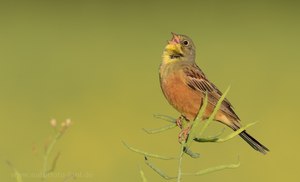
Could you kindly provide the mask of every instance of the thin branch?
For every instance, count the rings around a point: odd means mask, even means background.
[[[223,138],[214,137],[208,138],[194,138],[194,141],[199,142],[212,142],[219,143],[227,141],[233,138],[238,135],[242,132],[249,127],[250,127],[257,123],[256,122],[252,122],[254,123],[251,123],[233,132],[227,136]]]
[[[190,149],[186,147],[184,148],[184,152],[190,156],[190,157],[195,158],[199,158],[200,156],[200,154],[199,153],[195,153]]]
[[[160,114],[154,114],[153,116],[156,118],[164,120],[172,123],[176,123],[176,119],[172,117],[166,115]]]
[[[181,175],[190,176],[198,176],[210,173],[215,172],[226,169],[231,169],[236,168],[240,166],[240,161],[237,162],[239,163],[234,164],[230,164],[217,166],[213,167],[198,171],[199,172],[193,173],[184,173]]]
[[[214,121],[215,116],[217,113],[222,103],[230,89],[230,87],[227,88],[227,89],[218,101],[213,111],[208,120],[207,119],[199,133],[199,136],[203,136],[202,135],[208,126],[211,122],[213,119]]]
[[[48,172],[54,170],[56,163],[59,157],[59,154],[55,157],[52,163],[52,168],[49,170],[48,169],[48,161],[50,156],[53,151],[54,147],[58,141],[64,134],[66,131],[71,125],[72,124],[70,119],[67,119],[67,120],[61,123],[61,128],[58,130],[56,130],[56,133],[54,137],[50,143],[50,144],[45,146],[45,150],[43,163],[42,176],[42,180],[44,181],[46,180],[46,176]],[[52,126],[56,127],[56,123],[52,123]]]
[[[140,170],[140,174],[142,181],[143,182],[147,182],[148,181],[146,177],[145,176],[144,172],[143,171],[141,167]]]
[[[188,149],[189,148],[191,143],[195,137],[199,133],[198,129],[199,131],[199,125],[200,123],[207,106],[208,102],[208,98],[207,94],[206,94],[204,99],[201,104],[202,104],[202,106],[198,112],[197,116],[193,122],[192,123],[191,130],[190,130],[188,138],[186,142],[186,146],[184,146]],[[199,118],[200,118],[200,120],[196,120]]]
[[[123,145],[128,148],[128,149],[132,151],[148,157],[160,159],[164,160],[168,160],[175,159],[174,157],[168,157],[159,155],[146,152],[132,147],[128,145],[123,141],[122,140]]]
[[[46,147],[44,156],[43,169],[42,176],[43,174],[42,179],[45,180],[46,176],[47,172],[48,174],[48,168],[47,170],[48,164],[48,159],[54,147],[58,140],[63,134],[65,132],[57,132],[54,138],[51,142],[49,146]]]
[[[201,142],[214,142],[219,139],[220,136],[224,133],[225,129],[224,127],[220,132],[212,136],[204,137],[199,138],[201,137],[196,137],[195,136],[194,141]]]
[[[53,160],[52,163],[52,167],[51,168],[47,173],[53,172],[54,171],[58,160],[60,156],[60,152],[59,151]]]
[[[160,128],[154,129],[147,129],[143,128],[143,132],[144,131],[149,134],[154,134],[162,132],[176,127],[178,125],[174,124],[170,124],[172,125],[168,125]]]
[[[181,181],[182,171],[181,166],[182,168],[182,161],[184,153],[185,143],[185,142],[184,140],[181,144],[181,148],[179,158],[178,169],[177,182],[180,182]]]
[[[162,177],[167,180],[176,179],[177,177],[177,176],[175,177],[169,176],[166,174],[161,170],[151,163],[149,161],[147,157],[145,157],[145,163],[158,174]]]
[[[200,117],[200,120],[204,114],[205,111],[208,103],[208,96],[206,92],[204,99],[205,100],[201,100],[204,102],[200,103],[203,105],[199,108],[200,110],[198,112],[196,117],[195,120]]]

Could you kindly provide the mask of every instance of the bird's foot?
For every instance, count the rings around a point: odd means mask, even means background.
[[[176,125],[180,128],[182,129],[182,122],[184,118],[182,117],[184,116],[180,116],[180,117],[176,119]]]
[[[188,138],[191,127],[190,126],[186,126],[188,127],[182,129],[178,136],[178,139],[179,143],[186,142]]]

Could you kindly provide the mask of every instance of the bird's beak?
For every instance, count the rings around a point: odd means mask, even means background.
[[[180,42],[180,36],[175,33],[171,32],[173,36],[171,40],[167,42],[170,44],[179,44]]]
[[[171,40],[169,41],[168,42],[168,43],[165,49],[166,50],[171,54],[179,54],[183,55],[183,52],[182,47],[180,43],[180,35],[178,35],[174,33],[172,33],[173,36]]]

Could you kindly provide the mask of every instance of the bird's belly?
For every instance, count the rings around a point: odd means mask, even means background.
[[[161,86],[165,96],[170,104],[184,116],[189,120],[194,120],[198,113],[202,100],[202,96],[201,92],[197,92],[186,85],[180,78],[180,77],[173,76],[164,81]]]

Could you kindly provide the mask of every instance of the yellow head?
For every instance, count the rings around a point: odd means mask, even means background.
[[[163,54],[163,64],[174,63],[174,62],[185,61],[194,62],[195,60],[195,47],[192,41],[188,36],[172,33],[173,37],[172,38],[168,43],[165,48]]]

